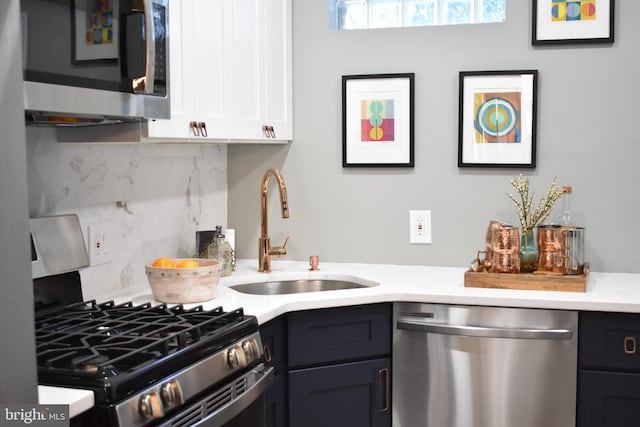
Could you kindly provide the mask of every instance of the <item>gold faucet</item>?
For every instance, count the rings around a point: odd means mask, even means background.
[[[266,172],[263,178],[261,188],[261,235],[259,239],[259,272],[267,272],[271,271],[271,256],[278,257],[286,255],[286,247],[289,237],[287,237],[282,247],[272,247],[270,243],[270,239],[267,232],[267,197],[270,179],[273,176],[277,179],[279,189],[282,218],[289,218],[287,195],[286,186],[283,178],[279,170],[275,168],[269,168]]]

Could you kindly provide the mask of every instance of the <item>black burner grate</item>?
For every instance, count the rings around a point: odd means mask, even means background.
[[[159,379],[180,369],[258,329],[256,317],[244,315],[242,309],[226,312],[220,307],[206,311],[200,306],[188,309],[180,305],[170,306],[163,304],[154,306],[150,303],[135,305],[131,302],[117,305],[112,301],[98,304],[95,300],[68,305],[60,310],[36,318],[36,348],[39,380],[41,384],[70,386],[93,389],[100,400],[101,395],[107,401],[115,401],[150,384]]]

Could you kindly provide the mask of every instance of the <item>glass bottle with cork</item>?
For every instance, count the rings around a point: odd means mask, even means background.
[[[563,186],[563,190],[562,199],[563,207],[561,212],[557,219],[557,223],[565,227],[573,227],[576,225],[575,216],[573,212],[571,207],[572,205],[571,201],[572,193],[572,186]]]

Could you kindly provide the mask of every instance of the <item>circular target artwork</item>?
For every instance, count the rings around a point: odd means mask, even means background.
[[[520,142],[520,112],[519,93],[503,94],[475,94],[480,98],[476,100],[476,112],[474,120],[474,127],[476,131],[476,142],[482,143],[487,142]]]

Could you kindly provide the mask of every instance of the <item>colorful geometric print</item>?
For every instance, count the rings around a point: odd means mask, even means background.
[[[475,143],[517,143],[521,142],[521,96],[520,92],[507,92],[503,93],[487,92],[474,93],[474,115]]]
[[[85,40],[87,45],[109,44],[113,43],[113,0],[87,0],[86,17],[86,23]]]
[[[394,141],[394,135],[395,131],[394,126],[395,122],[394,113],[394,99],[389,99],[385,100],[361,100],[361,141],[366,142],[385,142]]]
[[[566,1],[552,0],[551,15],[551,20],[554,22],[575,21],[596,20],[596,4],[597,0],[586,0],[576,1],[578,0]]]

